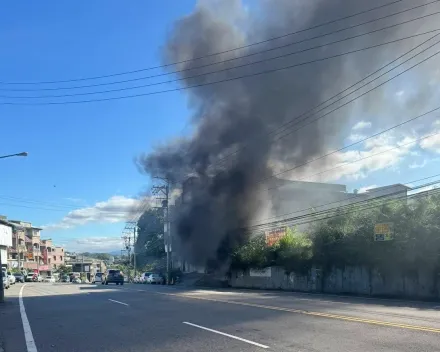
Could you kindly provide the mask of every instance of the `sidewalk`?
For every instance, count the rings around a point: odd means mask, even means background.
[[[0,352],[22,352],[27,351],[20,313],[18,295],[13,293],[6,292],[5,302],[0,304]]]

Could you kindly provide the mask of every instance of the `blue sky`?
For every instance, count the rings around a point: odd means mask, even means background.
[[[10,196],[76,207],[106,200],[115,195],[136,196],[148,186],[148,179],[137,171],[133,161],[135,156],[164,140],[185,130],[188,114],[186,103],[183,94],[175,93],[148,98],[79,105],[28,107],[0,106],[0,117],[3,131],[0,143],[1,154],[29,151],[29,157],[4,159],[1,164],[1,196]],[[160,49],[174,21],[192,9],[194,1],[137,1],[126,3],[107,1],[73,3],[64,1],[28,2],[8,2],[1,5],[0,18],[0,44],[2,48],[0,71],[1,81],[43,81],[87,77],[127,71],[160,65]],[[0,213],[12,218],[27,220],[37,225],[57,222],[66,212],[24,208],[7,204],[44,208],[43,204],[20,203],[0,198]],[[56,240],[88,236],[120,236],[121,228],[120,224],[90,225],[48,234]]]
[[[38,226],[52,224],[69,224],[62,219],[73,209],[84,209],[93,213],[85,223],[44,230],[43,236],[53,238],[56,243],[81,250],[118,250],[124,216],[103,217],[96,213],[96,208],[123,204],[127,209],[137,202],[133,199],[149,188],[150,182],[146,176],[139,173],[133,161],[136,156],[167,140],[188,131],[188,119],[190,115],[184,91],[134,99],[87,104],[47,106],[14,106],[0,105],[1,134],[0,155],[24,151],[30,152],[28,157],[0,160],[0,213],[14,219],[29,221]],[[24,2],[10,1],[1,5],[0,18],[0,44],[3,49],[0,58],[0,76],[2,82],[23,82],[59,80],[103,75],[160,65],[161,48],[174,21],[192,10],[195,2],[190,0],[135,1],[131,2],[107,1],[87,2],[48,1],[42,2]],[[440,150],[440,139],[434,143],[404,148],[383,158],[373,158],[369,164],[362,163],[348,171],[334,173],[322,180],[347,184],[349,189],[403,182],[435,174],[439,168],[436,155]],[[365,144],[358,149],[338,154],[335,163],[355,160],[358,156],[385,150],[402,140],[403,136],[390,135],[378,143]],[[376,131],[376,127],[367,124],[360,128],[355,128],[347,136],[347,143],[361,136]],[[398,84],[389,96],[397,102],[404,94]],[[12,92],[0,92],[10,96]]]

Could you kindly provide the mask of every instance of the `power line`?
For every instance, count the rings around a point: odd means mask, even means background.
[[[398,145],[398,146],[392,148],[364,157],[357,159],[353,161],[343,163],[337,166],[331,168],[308,176],[304,178],[297,179],[296,181],[305,180],[303,179],[323,174],[330,171],[361,161],[389,152],[415,143],[435,136],[440,134],[440,131],[435,133],[431,134],[415,139],[410,142]],[[272,189],[277,188],[279,187],[272,187],[268,190]]]
[[[113,77],[123,75],[137,73],[162,68],[198,60],[215,56],[258,45],[290,36],[331,24],[351,18],[386,7],[402,2],[404,0],[397,0],[381,5],[346,16],[333,20],[299,30],[274,37],[269,38],[264,40],[233,48],[219,52],[208,54],[194,58],[180,61],[157,66],[151,67],[130,71],[105,75],[83,78],[52,81],[30,82],[0,82],[0,84],[7,85],[33,85],[42,84],[65,83],[80,81],[99,79]],[[437,1],[432,1],[420,6],[425,6]]]
[[[111,85],[131,82],[164,76],[195,70],[225,63],[250,57],[277,50],[334,34],[378,21],[404,13],[440,1],[436,0],[429,3],[416,6],[412,8],[404,10],[380,17],[331,32],[301,40],[255,52],[224,60],[184,69],[158,74],[119,81],[69,87],[40,88],[34,89],[0,89],[0,91],[25,92],[67,90],[88,88]],[[200,75],[206,75],[213,74],[224,71],[256,64],[263,62],[301,53],[335,44],[392,28],[418,20],[435,15],[440,13],[440,12],[436,12],[425,15],[367,32],[335,41],[323,44],[283,55],[229,68],[223,70],[211,71]],[[63,97],[104,93],[143,88],[151,86],[169,83],[200,76],[196,76],[151,84],[97,92],[70,94],[55,96],[47,96],[15,97],[4,96],[1,98],[34,98]]]
[[[286,219],[248,227],[248,230],[255,228],[262,230],[270,228],[279,227],[280,225],[301,225],[309,223],[328,219],[355,212],[370,210],[382,205],[394,202],[397,200],[418,198],[418,197],[440,193],[440,189],[436,190],[432,190],[418,193],[408,196],[406,194],[400,197],[390,198],[390,197],[404,192],[400,191],[377,197],[363,200],[359,203],[374,203],[374,204],[364,208],[355,206],[357,203],[344,205],[340,207],[335,207],[330,209],[299,216]],[[295,221],[314,217],[321,215],[326,215],[329,214],[334,214],[324,218],[319,218],[297,223]],[[381,203],[375,203],[376,200],[385,198],[389,198],[388,201]],[[348,212],[342,212],[340,211],[346,208],[355,208]],[[415,188],[416,189],[421,189],[427,186],[427,185],[422,185]],[[439,181],[427,184],[432,185],[440,183],[440,179]],[[335,214],[336,210],[338,214]]]
[[[290,128],[289,125],[295,122],[292,127],[312,116],[324,110],[373,82],[374,81],[384,76],[412,59],[428,50],[439,43],[439,41],[421,51],[403,62],[357,88],[349,93],[342,96],[336,100],[314,112],[313,111],[354,87],[384,69],[425,44],[437,36],[438,34],[435,35],[388,63],[359,81],[314,107],[286,122],[276,129],[269,132],[268,135],[274,134],[275,136],[285,131]],[[275,140],[275,142],[306,126],[329,115],[343,107],[358,99],[406,72],[425,61],[423,61],[405,70],[399,74],[387,80],[381,84],[348,101],[332,110],[302,126],[286,134]],[[221,158],[215,163],[210,166],[216,165],[239,152],[241,150],[246,148],[246,144],[233,152]],[[297,122],[301,117],[305,117],[304,119]]]
[[[408,39],[439,31],[440,29],[433,30],[413,35],[387,42],[342,53],[318,59],[307,61],[300,63],[279,68],[271,69],[266,70],[250,74],[243,75],[236,77],[210,82],[197,84],[190,86],[174,88],[170,89],[124,96],[75,101],[63,101],[61,102],[53,101],[38,103],[16,102],[1,102],[0,105],[21,105],[25,106],[60,105],[79,104],[84,103],[99,102],[117,100],[141,97],[186,90],[217,84],[229,82],[245,78],[248,78],[276,72],[306,65],[344,56],[387,45]]]
[[[439,54],[440,50],[434,54],[420,61],[394,76],[356,97],[348,101],[323,115],[316,118],[303,125],[298,128],[283,135],[274,141],[280,140],[310,124],[315,122],[323,118],[356,100],[405,73],[424,62]],[[272,178],[306,165],[310,163],[336,153],[337,152],[348,148],[352,146],[381,134],[426,115],[432,112],[437,111],[440,107],[438,107],[424,114],[415,117],[400,124],[394,126],[386,130],[359,141],[350,145],[331,152],[299,165],[277,173],[258,181],[260,183]],[[318,111],[318,112],[332,105],[336,102],[355,92],[361,88],[369,84],[375,80],[383,76],[417,56],[436,45],[440,42],[439,40],[437,42],[411,57],[400,64],[389,70],[350,93]],[[229,156],[231,156],[239,151],[238,150],[221,159],[222,160]],[[428,39],[429,40],[433,39],[436,35]],[[291,124],[296,118],[288,123]],[[278,188],[276,186],[268,189]],[[304,121],[309,117],[307,117],[302,120]],[[304,116],[304,114],[299,116],[299,117]],[[423,45],[426,41],[420,45]],[[406,52],[403,56],[407,54]]]
[[[2,95],[0,98],[7,99],[35,99],[58,98],[82,96],[119,92],[139,89],[178,82],[200,77],[204,77],[210,75],[245,67],[290,56],[324,47],[325,47],[339,43],[366,35],[387,29],[430,16],[440,14],[440,11],[435,12],[421,17],[378,29],[362,34],[357,35],[309,48],[260,60],[231,67],[216,70],[209,72],[201,73],[186,77],[173,79],[165,81],[146,84],[136,86],[97,91],[78,93],[51,95],[29,96],[14,96]]]
[[[262,219],[256,220],[260,222],[283,217],[289,215],[296,214],[294,213],[299,213],[310,210],[310,208],[314,208],[314,209],[327,206],[330,205],[348,201],[349,200],[361,197],[363,197],[363,193],[360,193],[348,198],[323,204],[312,206],[291,212],[285,213],[281,215],[269,217],[264,219]],[[440,174],[437,174],[432,176],[421,178],[421,179],[404,182],[404,184],[411,184],[430,179],[435,177],[439,177],[440,175]],[[372,190],[374,191],[369,191],[368,194],[371,194],[383,191],[381,190]],[[250,225],[253,226],[258,226],[262,224],[253,224],[255,225]],[[440,182],[440,181],[436,181],[435,184],[436,183]],[[411,189],[412,190],[415,188]],[[282,220],[284,219],[279,219]]]
[[[437,195],[440,193],[440,189],[436,189],[438,190],[434,190],[422,192],[409,196],[405,195],[400,197],[390,199],[386,201],[381,204],[375,204],[369,207],[348,211],[331,215],[321,218],[313,219],[300,222],[293,222],[286,223],[290,226],[294,226],[308,224],[313,222],[317,222],[341,216],[341,215],[345,215],[361,211],[365,211],[374,209],[381,205],[386,205],[393,202],[405,199],[417,199],[421,197],[424,197],[432,195]]]

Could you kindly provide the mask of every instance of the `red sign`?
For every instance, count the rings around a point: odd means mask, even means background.
[[[47,258],[48,256],[48,252],[46,247],[43,251],[42,255],[43,257],[43,261],[46,265],[48,262]]]
[[[268,231],[267,231],[265,235],[266,243],[267,246],[272,246],[279,242],[279,240],[285,236],[287,228],[286,227],[282,227],[274,230]]]

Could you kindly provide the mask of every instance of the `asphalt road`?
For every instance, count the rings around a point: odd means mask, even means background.
[[[7,291],[7,301],[0,309],[0,345],[6,352],[105,351],[115,352],[144,351],[245,351],[363,351],[440,351],[440,303],[428,303],[289,293],[230,290],[202,290],[150,285],[133,285],[115,286],[36,283],[27,283],[22,290],[21,311],[19,293],[24,284],[16,284]]]

